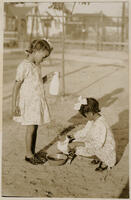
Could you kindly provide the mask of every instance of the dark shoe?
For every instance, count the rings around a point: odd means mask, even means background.
[[[35,156],[39,161],[40,159],[40,163],[41,161],[43,165],[46,161],[47,163],[48,158],[47,160],[47,153],[41,150],[42,151],[37,152],[35,155]]]
[[[76,151],[75,149],[70,149],[68,153],[69,158],[70,157],[73,157]]]
[[[91,161],[91,164],[95,164],[95,165],[101,162],[99,160],[95,160],[95,159]]]
[[[28,158],[30,157],[25,157],[25,160],[30,163],[34,165],[43,164],[43,163],[34,156],[35,157],[32,157]]]
[[[71,159],[70,161],[70,165],[76,157],[78,155],[74,154]]]
[[[70,150],[67,156],[68,158],[69,161],[70,159],[70,165],[76,157],[77,155],[75,153],[75,149],[70,149]]]
[[[100,166],[96,168],[95,171],[100,171],[101,172],[107,169],[109,167],[107,166],[104,167]]]

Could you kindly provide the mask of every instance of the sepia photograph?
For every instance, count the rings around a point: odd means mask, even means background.
[[[29,1],[9,1],[3,1],[3,12],[2,16],[3,32],[3,59],[2,114],[2,140],[1,177],[1,197],[6,198],[73,198],[130,199],[129,190],[129,4],[128,0],[112,1],[97,1],[93,0],[85,1]]]

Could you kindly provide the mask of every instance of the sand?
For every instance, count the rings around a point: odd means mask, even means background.
[[[38,132],[36,151],[38,151],[52,141],[61,131],[70,126],[74,126],[73,132],[84,126],[85,121],[73,108],[74,103],[76,102],[79,95],[86,96],[92,96],[99,100],[102,112],[112,128],[115,138],[117,146],[117,165],[113,169],[100,172],[95,171],[96,166],[91,164],[89,159],[82,157],[76,157],[72,163],[61,166],[50,166],[48,162],[43,165],[34,166],[24,160],[25,152],[24,136],[25,132],[25,127],[13,121],[11,117],[11,91],[15,74],[16,67],[23,56],[18,54],[15,60],[9,54],[5,55],[4,70],[4,82],[3,105],[3,138],[2,147],[3,151],[2,156],[2,195],[5,196],[32,197],[58,197],[97,198],[129,198],[129,180],[128,149],[129,151],[128,142],[128,86],[128,57],[126,53],[122,52],[116,53],[114,57],[114,52],[96,52],[82,51],[77,52],[72,50],[72,52],[66,53],[65,72],[66,93],[65,97],[58,96],[56,97],[51,96],[48,91],[49,85],[48,83],[45,89],[47,94],[47,98],[52,116],[52,123],[39,127]],[[61,62],[59,60],[61,56],[60,54],[52,54],[52,66],[45,65],[44,73],[52,71],[60,71]],[[48,151],[53,152],[56,144],[52,145]]]

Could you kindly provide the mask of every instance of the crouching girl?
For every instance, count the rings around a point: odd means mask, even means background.
[[[116,162],[116,161],[115,141],[112,132],[107,123],[104,117],[100,114],[99,103],[93,98],[88,98],[82,99],[80,96],[79,101],[75,106],[74,109],[79,111],[83,116],[87,118],[87,123],[85,127],[81,130],[74,133],[74,140],[73,142],[68,144],[68,148],[71,149],[75,149],[75,154],[78,155],[88,157],[93,159],[91,163],[96,164],[100,163],[99,164],[99,166],[94,170],[98,171],[102,171],[108,168],[108,169],[114,166]]]

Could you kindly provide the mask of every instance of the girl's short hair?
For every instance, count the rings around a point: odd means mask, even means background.
[[[96,99],[92,98],[86,98],[87,102],[87,105],[82,104],[79,111],[85,118],[87,116],[85,114],[89,112],[90,112],[94,113],[92,114],[100,112],[99,105],[99,103]]]
[[[36,50],[47,50],[49,53],[48,57],[53,49],[49,43],[49,42],[43,39],[44,40],[33,40],[30,45],[28,50],[26,50],[26,52],[31,54],[32,53]]]

